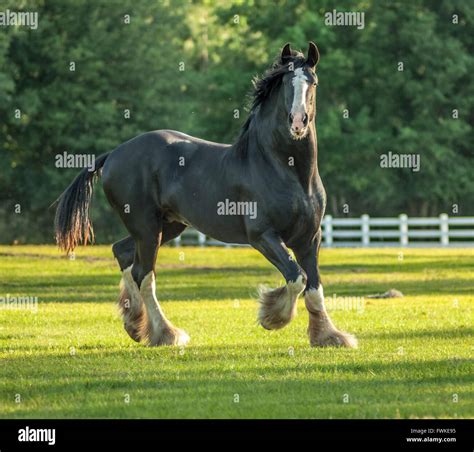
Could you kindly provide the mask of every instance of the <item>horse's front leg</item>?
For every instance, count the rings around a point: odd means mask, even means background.
[[[296,302],[299,295],[304,290],[306,283],[306,275],[299,265],[293,260],[288,250],[279,236],[273,231],[267,231],[251,242],[252,246],[263,254],[282,274],[286,281],[286,285],[273,290],[263,289],[259,289],[259,297],[260,307],[258,315],[258,322],[266,329],[278,329],[282,328],[288,324],[296,314]]]
[[[317,238],[308,246],[298,250],[294,249],[295,255],[298,262],[307,274],[307,284],[305,290],[305,304],[309,314],[309,318],[308,333],[311,346],[341,346],[357,348],[357,339],[350,334],[338,330],[331,320],[325,306],[323,287],[321,283],[318,265],[319,246],[321,238],[321,233],[319,232]]]

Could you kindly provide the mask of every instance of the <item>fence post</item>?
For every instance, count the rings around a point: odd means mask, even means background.
[[[206,235],[198,231],[198,238],[199,246],[204,246],[206,242]]]
[[[399,217],[399,221],[400,241],[400,245],[403,246],[407,246],[408,244],[408,218],[406,214],[400,214]]]
[[[175,238],[174,241],[174,245],[177,246],[177,247],[181,245],[181,236],[179,236]]]
[[[330,215],[325,215],[324,220],[325,220],[324,224],[325,242],[328,247],[331,247],[333,243],[333,238],[332,233],[333,229],[332,220],[332,216]]]
[[[361,239],[362,241],[362,245],[365,247],[369,246],[370,240],[370,230],[369,219],[369,215],[365,214],[361,216],[361,229],[362,235]]]
[[[440,233],[441,231],[440,239],[441,245],[446,246],[450,245],[449,244],[449,230],[448,215],[444,213],[445,214],[440,214],[439,218],[440,220]]]

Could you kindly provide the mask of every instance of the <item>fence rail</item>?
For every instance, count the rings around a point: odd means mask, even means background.
[[[409,217],[402,213],[399,217],[387,218],[372,218],[367,215],[363,215],[359,218],[334,218],[330,215],[325,216],[322,223],[322,229],[323,235],[322,246],[327,247],[435,247],[474,247],[474,217],[450,217],[446,214],[442,214],[438,217],[425,218],[421,217]],[[240,246],[217,241],[189,227],[181,236],[174,240],[174,245],[225,246]]]

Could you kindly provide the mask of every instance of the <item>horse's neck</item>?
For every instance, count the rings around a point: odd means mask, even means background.
[[[318,170],[318,141],[316,133],[316,126],[312,123],[308,132],[308,135],[302,141],[296,141],[292,140],[295,147],[295,169],[298,174],[298,177],[303,187],[311,191],[313,188],[319,177]]]
[[[314,122],[310,127],[307,137],[300,141],[291,140],[294,147],[295,160],[294,161],[294,167],[304,191],[311,193],[318,182],[319,177],[317,161],[317,137]]]
[[[291,138],[285,127],[275,127],[274,124],[281,124],[282,118],[269,118],[261,120],[258,114],[252,131],[254,132],[258,147],[270,161],[274,161],[284,170],[295,171],[299,181],[304,190],[308,192],[312,192],[314,187],[318,182],[319,178],[317,162],[317,139],[316,130],[314,122],[310,125],[310,129],[307,136],[301,140],[295,140]]]

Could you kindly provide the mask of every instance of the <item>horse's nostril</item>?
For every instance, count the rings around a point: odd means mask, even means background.
[[[306,126],[308,122],[308,116],[309,115],[305,114],[303,120],[303,124]]]
[[[288,117],[289,123],[292,124],[293,120],[294,116],[293,118],[293,114],[290,113]]]

